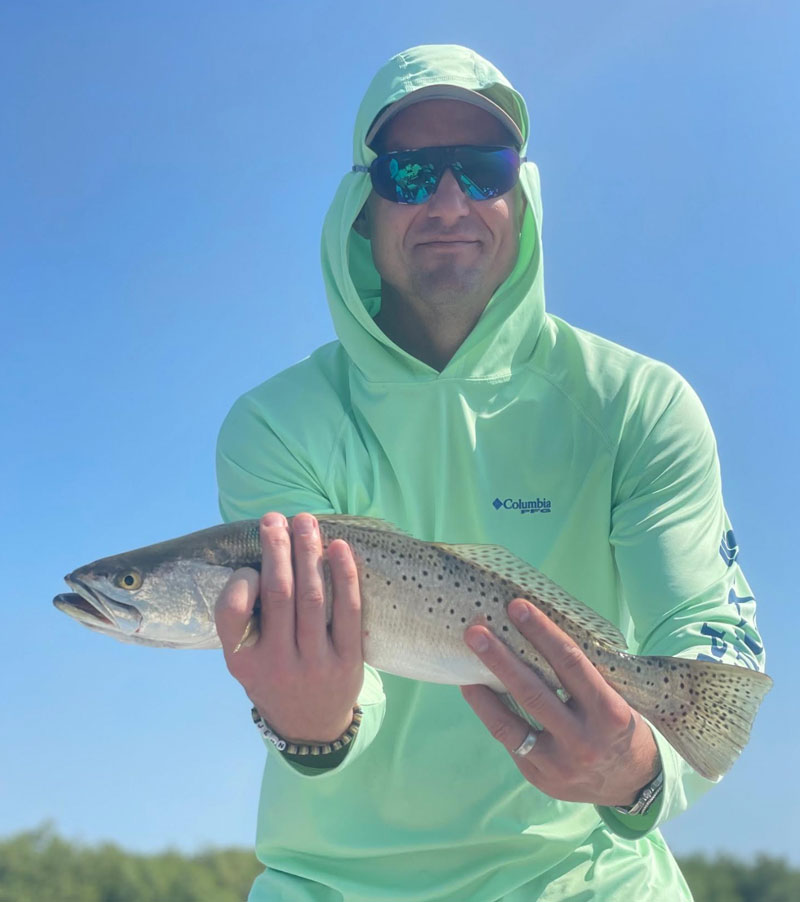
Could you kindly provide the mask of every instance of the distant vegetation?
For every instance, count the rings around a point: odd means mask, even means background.
[[[752,862],[744,862],[723,854],[710,860],[700,854],[679,859],[679,863],[696,902],[798,902],[800,898],[800,870],[790,867],[784,860],[760,855]]]
[[[0,902],[244,902],[252,882],[261,869],[252,852],[238,849],[214,850],[191,856],[168,852],[152,855],[139,855],[125,852],[113,845],[86,847],[60,839],[48,826],[0,841]],[[742,863],[731,857],[720,856],[713,860],[697,855],[681,859],[680,863],[697,902],[798,902],[800,898],[800,870],[791,868],[782,860],[761,856],[752,863]]]
[[[189,857],[172,851],[147,856],[126,852],[111,844],[85,847],[61,839],[49,828],[44,828],[22,833],[0,842],[0,902],[244,902],[255,877],[262,869],[252,852],[236,849],[209,851]]]

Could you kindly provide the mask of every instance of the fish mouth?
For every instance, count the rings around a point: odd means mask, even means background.
[[[132,605],[108,599],[82,579],[72,573],[64,577],[65,581],[76,593],[64,593],[54,598],[54,603],[57,608],[69,614],[87,625],[106,629],[111,628],[126,633],[136,633],[141,626],[142,616],[139,610]]]
[[[53,600],[54,606],[63,612],[89,626],[114,626],[114,622],[97,609],[94,604],[86,600],[83,596],[76,593],[63,593],[56,596]]]

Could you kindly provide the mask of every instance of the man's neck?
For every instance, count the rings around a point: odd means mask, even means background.
[[[381,309],[375,319],[376,324],[391,340],[405,351],[438,371],[442,371],[477,323],[488,301],[476,302],[466,298],[460,298],[454,303],[432,304],[419,299],[399,296],[390,285],[382,284]]]

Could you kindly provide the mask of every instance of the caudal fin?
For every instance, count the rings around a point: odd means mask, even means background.
[[[617,661],[613,674],[604,667],[598,668],[610,684],[638,711],[652,723],[687,762],[703,777],[715,780],[729,769],[748,742],[752,725],[761,701],[774,683],[766,674],[738,666],[670,657],[625,655],[622,668]]]

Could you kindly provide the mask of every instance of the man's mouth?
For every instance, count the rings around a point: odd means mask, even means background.
[[[475,240],[459,239],[436,239],[428,241],[419,242],[419,246],[432,247],[436,248],[445,247],[454,247],[452,248],[463,247],[478,244],[479,242]]]

